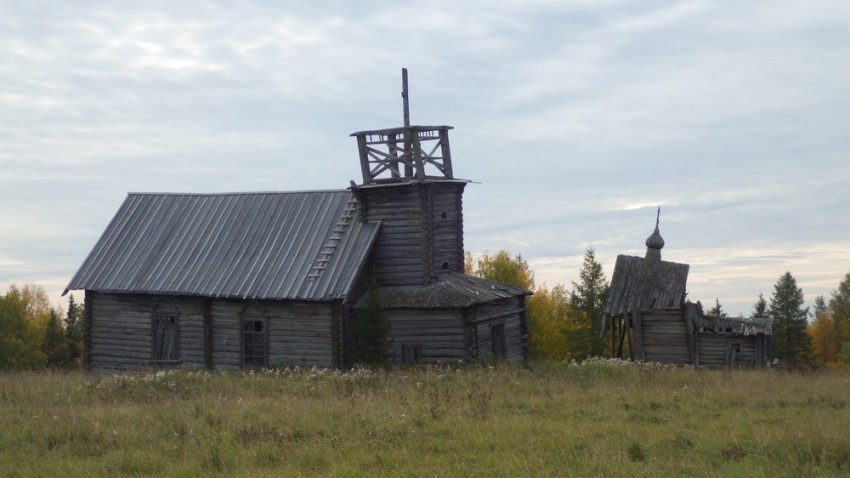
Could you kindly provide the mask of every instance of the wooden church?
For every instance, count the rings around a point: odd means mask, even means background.
[[[275,366],[344,367],[357,362],[357,351],[352,348],[352,321],[370,284],[377,284],[376,295],[389,325],[387,347],[391,363],[407,363],[502,359],[518,362],[528,355],[524,291],[464,274],[462,194],[469,181],[454,178],[447,126],[410,126],[408,117],[406,71],[403,71],[404,127],[355,132],[363,181],[346,189],[299,192],[207,194],[130,193],[65,290],[85,290],[84,364],[87,369],[136,369],[157,366],[221,369]]]
[[[655,230],[646,240],[647,251],[644,257],[618,255],[610,286],[608,301],[605,308],[603,330],[609,330],[613,356],[641,361],[720,368],[763,368],[767,366],[767,356],[772,329],[770,320],[765,319],[718,317],[705,314],[700,303],[693,304],[685,300],[689,265],[661,260],[661,249],[666,245],[659,232],[658,217]]]

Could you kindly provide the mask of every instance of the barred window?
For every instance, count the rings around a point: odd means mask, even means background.
[[[155,314],[153,326],[153,338],[152,361],[175,361],[179,359],[178,326],[177,318],[175,315],[161,314]]]
[[[245,318],[243,322],[242,342],[243,346],[243,366],[248,367],[263,367],[267,365],[267,336],[265,319]]]

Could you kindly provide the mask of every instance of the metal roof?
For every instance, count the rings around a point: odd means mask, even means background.
[[[530,295],[530,292],[492,281],[471,276],[458,272],[451,272],[438,275],[434,283],[422,285],[392,286],[379,287],[378,296],[382,306],[389,309],[414,308],[462,308],[517,296]],[[364,299],[361,299],[355,307],[361,307]]]
[[[83,289],[105,292],[170,294],[236,298],[321,300],[341,297],[348,293],[370,250],[378,231],[379,223],[363,223],[357,219],[357,203],[350,190],[332,191],[208,194],[130,193],[96,245],[68,285],[66,291]]]
[[[666,261],[648,259],[635,256],[618,255],[613,273],[609,291],[608,301],[605,308],[605,314],[611,317],[621,316],[634,305],[640,310],[674,307],[679,307],[685,300],[687,278],[689,265]]]

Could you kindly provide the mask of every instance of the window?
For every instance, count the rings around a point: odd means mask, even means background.
[[[267,365],[267,342],[266,323],[264,319],[248,318],[244,318],[242,322],[243,367],[263,367]]]
[[[158,362],[176,361],[179,360],[178,323],[176,315],[158,313],[154,315],[153,331],[152,360]]]
[[[420,362],[421,356],[421,345],[417,344],[402,344],[402,364],[409,365],[416,364]]]
[[[491,326],[491,336],[492,354],[494,359],[505,359],[507,355],[506,341],[504,324],[495,324]]]

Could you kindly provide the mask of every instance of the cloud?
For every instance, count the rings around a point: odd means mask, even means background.
[[[850,3],[828,0],[817,7],[791,1],[728,4],[699,1],[583,1],[431,2],[407,4],[386,1],[285,4],[249,0],[235,7],[211,1],[201,5],[163,2],[129,5],[92,1],[86,7],[33,1],[0,6],[0,43],[6,55],[1,65],[0,110],[6,115],[0,123],[1,256],[5,276],[19,282],[72,275],[128,191],[223,191],[335,189],[360,176],[351,131],[396,126],[401,122],[399,68],[409,67],[413,123],[453,125],[452,149],[456,174],[482,183],[468,186],[464,200],[467,248],[521,252],[548,284],[570,283],[589,245],[610,265],[619,253],[643,254],[643,241],[654,226],[655,206],[662,205],[661,230],[668,244],[665,253],[691,263],[693,292],[745,304],[753,288],[768,290],[787,266],[813,293],[837,286],[850,223],[848,146]]]

